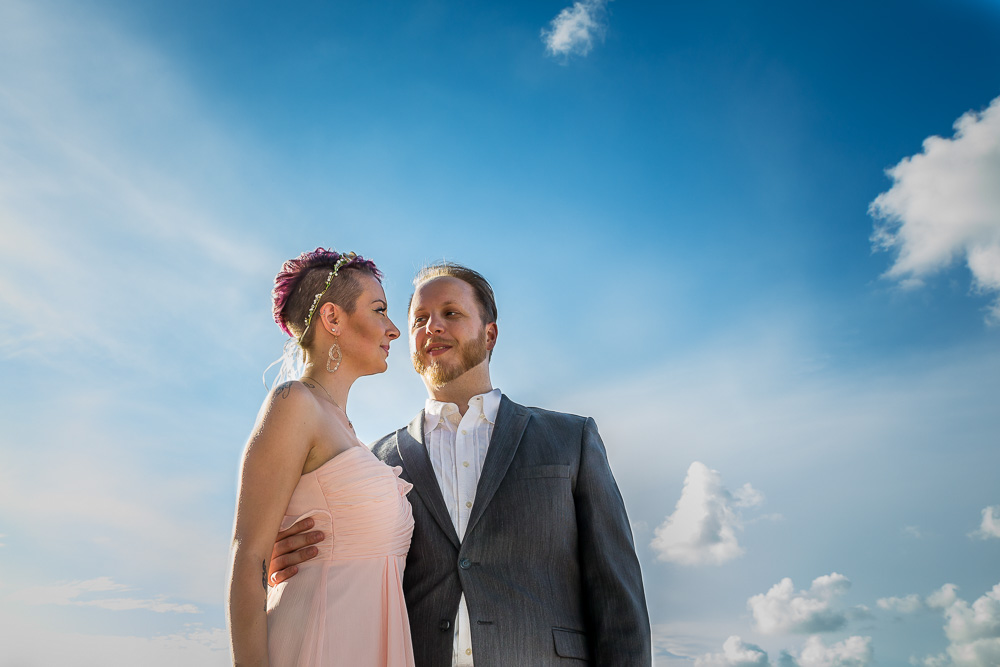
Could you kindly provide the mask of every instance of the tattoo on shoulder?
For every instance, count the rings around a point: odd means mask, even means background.
[[[286,399],[291,394],[291,390],[293,383],[291,380],[282,384],[275,388],[275,395],[281,397],[279,398]]]
[[[267,572],[267,561],[262,561],[262,585],[266,593],[268,589]]]

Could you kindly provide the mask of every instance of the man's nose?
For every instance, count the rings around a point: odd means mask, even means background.
[[[441,318],[431,315],[428,319],[425,328],[428,334],[438,334],[444,331],[443,322]]]

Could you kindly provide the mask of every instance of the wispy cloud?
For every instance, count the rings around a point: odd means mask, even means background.
[[[555,56],[586,55],[590,52],[596,41],[602,40],[607,28],[606,17],[607,11],[606,7],[608,0],[579,0],[570,7],[564,8],[551,22],[549,28],[542,30],[541,34],[548,53]]]
[[[995,506],[988,506],[983,509],[981,523],[979,529],[970,533],[970,536],[977,537],[983,539],[1000,538],[1000,505]]]
[[[24,588],[10,595],[11,600],[22,604],[35,605],[69,605],[93,607],[116,611],[148,610],[161,613],[168,612],[192,614],[200,611],[195,605],[191,604],[169,602],[164,595],[152,599],[137,597],[94,597],[95,594],[114,592],[119,593],[131,590],[128,586],[116,583],[109,577],[100,577],[88,580],[64,582],[47,585]]]
[[[229,144],[169,62],[94,13],[71,17],[44,4],[13,1],[0,6],[0,161],[0,301],[0,353],[10,357],[31,354],[46,364],[50,356],[38,351],[59,345],[71,360],[80,349],[90,358],[99,349],[117,361],[159,365],[159,355],[150,353],[146,326],[169,329],[201,322],[211,329],[241,302],[241,282],[271,270],[268,252],[219,213],[228,189],[225,175],[242,153]]]
[[[896,257],[886,276],[908,286],[919,286],[924,279],[964,258],[973,276],[975,289],[993,295],[1000,293],[1000,186],[1000,98],[996,98],[983,112],[970,111],[956,121],[954,138],[931,136],[923,141],[923,152],[906,158],[887,171],[894,184],[871,203],[869,211],[877,219],[872,240],[875,249],[897,251]],[[1000,320],[1000,301],[1000,297],[991,306],[991,318]]]
[[[923,601],[919,595],[911,594],[904,597],[890,597],[878,599],[876,603],[880,609],[907,614],[913,613],[922,610],[926,608]]]
[[[688,468],[682,492],[674,511],[657,529],[651,545],[660,560],[689,565],[720,564],[743,555],[743,548],[738,544],[737,533],[744,527],[740,509],[763,503],[763,495],[748,483],[732,494],[723,487],[720,473],[695,460]]]
[[[105,667],[174,667],[179,664],[188,667],[225,667],[230,664],[228,645],[228,633],[222,628],[193,623],[186,624],[176,631],[148,636],[138,636],[127,634],[85,634],[61,631],[50,623],[26,623],[21,614],[6,612],[0,613],[4,629],[3,656],[0,661],[4,665],[101,665]]]
[[[835,572],[814,579],[808,591],[796,591],[791,578],[784,578],[766,593],[753,596],[746,603],[752,613],[757,629],[764,634],[829,632],[842,628],[847,622],[847,612],[833,608],[835,600],[846,592],[851,584],[846,576]]]

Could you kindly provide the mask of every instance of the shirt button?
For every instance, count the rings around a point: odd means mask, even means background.
[[[471,508],[473,505],[474,504],[470,501],[466,502],[466,508]]]
[[[464,461],[463,464],[464,467],[469,467],[470,463],[468,461]]]
[[[467,656],[468,655],[471,655],[472,651],[471,652],[471,648],[467,648],[465,652]]]
[[[467,431],[462,429],[461,434],[466,435],[467,433]]]

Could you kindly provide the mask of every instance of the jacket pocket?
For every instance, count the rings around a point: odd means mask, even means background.
[[[521,479],[549,478],[553,477],[558,478],[570,478],[570,466],[566,465],[541,465],[535,466],[524,467],[516,469],[516,476]]]
[[[589,651],[585,634],[579,631],[561,628],[553,628],[552,632],[553,636],[555,651],[558,656],[566,658],[571,658],[585,661],[589,660]]]

